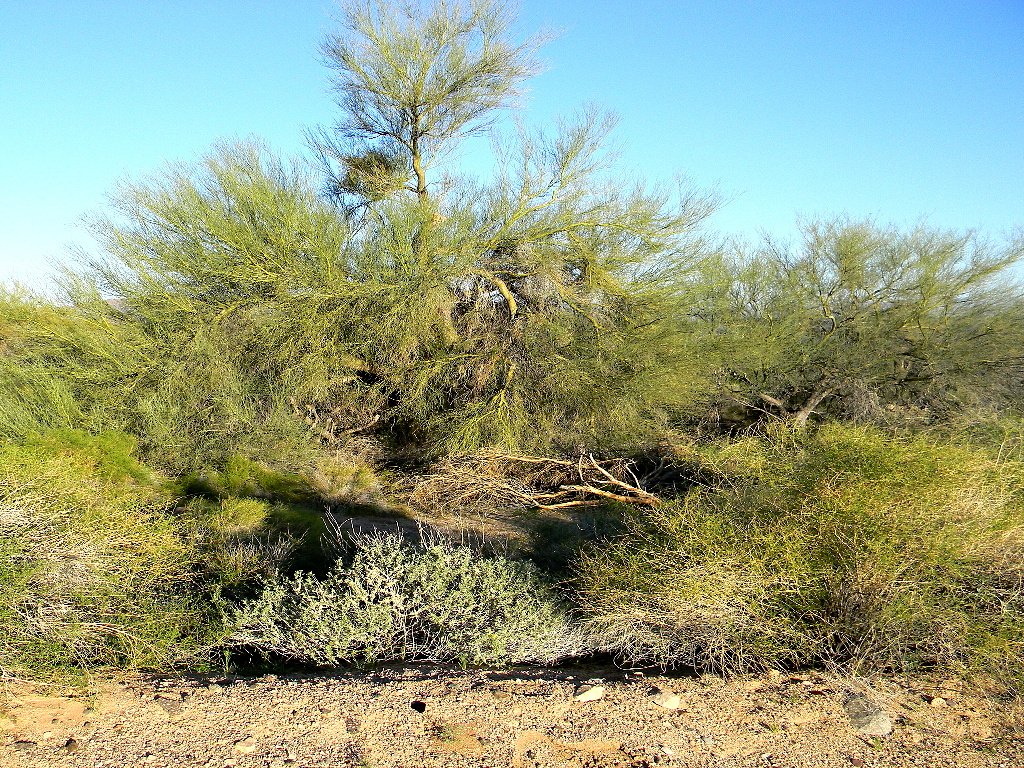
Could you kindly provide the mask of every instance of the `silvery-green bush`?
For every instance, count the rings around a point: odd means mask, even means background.
[[[500,557],[484,557],[468,547],[433,537],[412,544],[396,534],[355,535],[352,562],[340,561],[325,577],[302,572],[269,580],[258,598],[227,608],[227,619],[236,627],[230,641],[234,646],[317,666],[370,663],[403,660],[456,661],[465,665],[517,663],[549,663],[584,652],[586,643],[572,625],[553,592],[532,564]]]

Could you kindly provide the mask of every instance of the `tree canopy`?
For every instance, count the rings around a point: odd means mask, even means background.
[[[281,161],[256,141],[218,146],[202,161],[120,189],[112,212],[91,222],[100,245],[84,273],[67,278],[67,306],[52,317],[76,327],[9,344],[22,371],[44,369],[50,360],[100,360],[102,366],[70,366],[52,386],[69,421],[90,419],[139,435],[143,444],[172,443],[185,469],[241,452],[298,455],[314,440],[337,446],[351,436],[372,434],[402,454],[433,457],[478,451],[629,452],[676,430],[712,424],[725,428],[779,418],[801,426],[823,417],[930,423],[966,407],[1020,405],[1024,299],[1009,275],[1022,256],[1021,238],[993,244],[973,234],[894,228],[843,219],[809,223],[798,246],[729,246],[708,232],[706,220],[716,209],[715,195],[690,188],[658,189],[618,176],[604,147],[616,120],[591,109],[564,120],[552,132],[522,128],[503,139],[493,178],[478,180],[454,172],[452,151],[473,132],[499,133],[501,111],[512,109],[538,64],[539,41],[516,42],[505,7],[490,0],[431,3],[354,2],[345,6],[342,27],[323,46],[340,114],[335,123],[309,135],[314,160]],[[117,361],[109,350],[121,343],[131,349]],[[9,304],[10,317],[24,315],[23,305]]]
[[[802,245],[795,250],[770,244],[737,264],[727,320],[735,331],[758,343],[756,355],[731,367],[735,396],[749,408],[759,408],[802,424],[821,408],[846,418],[883,419],[916,410],[920,416],[1014,399],[1024,371],[1024,294],[1007,272],[1024,257],[1024,240],[997,245],[970,234],[943,232],[921,226],[909,231],[840,219],[807,224]]]

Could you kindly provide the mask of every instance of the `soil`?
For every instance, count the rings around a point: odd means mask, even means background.
[[[94,681],[88,691],[61,696],[20,688],[9,688],[0,717],[0,763],[4,768],[160,766],[209,766],[213,768],[440,767],[584,768],[674,766],[781,768],[785,766],[935,766],[1024,768],[1024,738],[1020,707],[985,697],[957,682],[892,677],[867,681],[817,674],[734,678],[645,676],[641,673],[599,668],[522,669],[498,672],[423,666],[394,666],[363,673],[218,679],[119,677]],[[860,735],[846,712],[851,696],[876,702],[893,722],[892,734],[882,737]],[[603,698],[581,702],[573,696],[586,683],[604,687]],[[674,710],[654,703],[653,688],[659,686]]]

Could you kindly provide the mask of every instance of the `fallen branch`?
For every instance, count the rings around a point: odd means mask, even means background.
[[[644,488],[631,460],[623,459],[600,460],[589,454],[582,454],[574,461],[564,459],[500,454],[485,454],[445,462],[433,473],[419,480],[410,492],[410,500],[414,505],[427,508],[487,511],[521,509],[558,510],[594,506],[608,500],[634,505],[654,507],[661,503],[660,498]],[[644,478],[658,477],[665,469],[663,461]]]

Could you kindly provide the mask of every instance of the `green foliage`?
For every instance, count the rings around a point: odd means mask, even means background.
[[[463,664],[549,663],[585,650],[578,634],[571,628],[553,593],[529,564],[498,557],[483,558],[468,547],[433,538],[414,546],[391,533],[355,537],[355,558],[347,565],[341,562],[323,578],[301,572],[269,581],[260,597],[229,610],[228,622],[235,627],[232,641],[236,646],[303,663],[325,666],[407,660],[457,661]]]
[[[295,416],[279,386],[270,388],[231,365],[229,340],[197,322],[191,329],[168,316],[166,327],[157,328],[139,316],[100,298],[96,288],[70,276],[66,285],[68,306],[56,306],[40,299],[0,294],[0,416],[0,438],[17,439],[51,429],[80,428],[90,432],[124,431],[137,437],[145,459],[169,471],[182,473],[225,462],[230,455],[242,453],[255,457],[271,456],[280,464],[310,461],[315,449],[306,425]]]
[[[618,180],[602,147],[615,121],[590,110],[546,133],[523,129],[499,146],[495,175],[482,181],[461,177],[450,161],[466,136],[490,130],[536,68],[537,40],[517,43],[500,2],[352,2],[345,5],[343,30],[324,45],[341,113],[336,125],[309,136],[323,177],[303,162],[285,163],[256,142],[218,146],[204,160],[119,189],[110,214],[91,221],[100,250],[64,276],[58,301],[0,289],[0,674],[103,664],[154,666],[201,659],[220,631],[214,605],[233,600],[234,645],[316,665],[422,658],[475,664],[554,660],[589,649],[535,567],[433,539],[413,545],[392,537],[358,537],[354,561],[334,564],[323,550],[324,508],[362,505],[392,509],[384,495],[414,488],[424,460],[445,459],[457,472],[430,487],[437,507],[458,494],[495,508],[495,487],[520,498],[521,477],[466,474],[457,459],[475,454],[543,463],[543,456],[600,456],[658,455],[675,465],[663,505],[620,518],[618,507],[534,525],[533,552],[550,570],[561,571],[582,546],[574,588],[607,647],[627,660],[724,670],[836,662],[892,670],[920,665],[994,670],[1011,679],[1022,667],[1024,548],[1021,492],[1024,296],[1011,277],[1024,252],[1020,238],[996,246],[976,236],[838,220],[807,224],[799,247],[729,253],[699,233],[716,200],[693,190],[664,191]],[[698,444],[680,435],[755,422],[762,432]],[[849,421],[906,433],[900,440]]]
[[[889,670],[925,666],[998,673],[1009,679],[1018,678],[1024,655],[1024,590],[1020,589],[1024,566],[1024,466],[1019,457],[998,459],[985,449],[936,441],[925,436],[899,440],[865,428],[829,425],[812,436],[789,432],[685,451],[703,482],[680,500],[632,517],[630,533],[588,551],[578,564],[576,584],[582,605],[609,636],[609,644],[628,660],[734,671],[771,667],[834,663]]]
[[[113,431],[92,435],[80,430],[52,430],[30,436],[24,442],[27,451],[33,456],[48,457],[43,461],[49,461],[51,457],[68,455],[87,463],[94,472],[104,479],[113,483],[131,483],[140,489],[151,488],[155,494],[160,491],[162,480],[137,458],[137,440],[130,435]]]
[[[374,504],[381,501],[382,481],[371,468],[350,457],[324,454],[306,466],[297,466],[294,471],[282,471],[241,456],[229,456],[219,470],[207,470],[184,478],[182,484],[187,492],[222,499],[233,497],[268,499],[298,505]]]
[[[459,138],[482,130],[492,124],[496,112],[518,95],[522,82],[538,70],[535,58],[536,42],[517,44],[509,39],[510,16],[501,4],[492,0],[473,0],[472,4],[438,2],[426,9],[410,4],[373,3],[355,0],[344,5],[344,34],[329,36],[321,51],[335,74],[336,99],[343,116],[333,129],[312,135],[312,144],[329,174],[328,193],[375,201],[407,187],[422,197],[427,194],[426,169]]]
[[[795,252],[771,244],[735,264],[729,306],[721,317],[744,352],[736,356],[729,372],[732,400],[746,407],[802,423],[820,409],[840,416],[883,422],[933,419],[967,407],[1019,402],[1024,344],[1024,296],[1009,270],[1024,257],[1024,239],[995,245],[976,236],[919,227],[905,232],[872,224],[837,220],[805,225],[803,247]]]
[[[189,491],[224,499],[232,497],[272,499],[292,503],[308,503],[319,499],[307,478],[296,474],[276,471],[262,464],[240,456],[229,456],[219,470],[210,471],[186,479],[186,487]]]
[[[317,540],[324,529],[319,515],[301,508],[250,498],[228,497],[215,502],[193,499],[187,506],[187,518],[191,524],[193,546],[201,554],[205,575],[216,601],[251,594],[261,581],[272,576],[281,568],[298,560],[312,560],[318,564],[325,558]]]
[[[0,445],[0,649],[0,674],[46,673],[54,668],[106,665],[161,667],[193,657],[215,638],[216,618],[195,580],[196,557],[186,532],[165,511],[171,502],[127,452],[132,442],[124,436],[109,435],[94,439],[66,431],[23,446]]]
[[[591,113],[565,125],[556,138],[523,134],[495,180],[483,185],[450,179],[430,185],[426,175],[436,159],[463,135],[487,125],[531,70],[532,46],[507,43],[507,21],[494,4],[439,4],[426,16],[387,6],[350,6],[347,33],[327,45],[338,75],[348,196],[368,187],[357,215],[320,200],[308,173],[282,164],[255,146],[222,147],[197,170],[172,169],[164,179],[126,188],[116,201],[121,218],[97,220],[94,230],[105,252],[92,262],[91,279],[158,348],[162,374],[138,405],[139,430],[180,458],[222,466],[228,445],[243,455],[244,432],[258,432],[262,446],[248,458],[301,451],[303,430],[329,442],[371,428],[433,455],[491,446],[509,449],[646,440],[677,410],[691,407],[712,366],[708,334],[683,332],[686,301],[708,249],[693,232],[714,205],[708,196],[677,196],[615,184],[604,172],[600,146],[612,123]],[[418,180],[381,189],[380,174],[406,165]]]
[[[336,257],[345,240],[345,226],[317,197],[304,173],[264,159],[255,145],[221,150],[209,158],[200,174],[172,169],[163,183],[125,187],[117,201],[121,219],[104,218],[93,221],[93,232],[106,251],[90,263],[92,291],[73,284],[70,296],[77,306],[93,306],[101,292],[117,306],[117,321],[134,328],[148,340],[145,380],[137,382],[128,400],[128,424],[176,473],[223,465],[233,454],[259,460],[270,456],[277,465],[308,461],[315,449],[307,428],[292,403],[303,391],[288,374],[293,348],[314,344],[310,334],[280,322],[283,314],[274,302],[277,295],[288,296],[284,304],[300,305],[318,280],[323,265]],[[322,371],[305,370],[304,386],[320,387]]]
[[[130,331],[107,322],[106,318],[83,312],[22,293],[13,293],[0,289],[0,439],[17,439],[50,429],[75,428],[88,425],[96,429],[107,429],[113,426],[104,413],[106,405],[117,397],[116,384],[136,367],[141,340]]]

